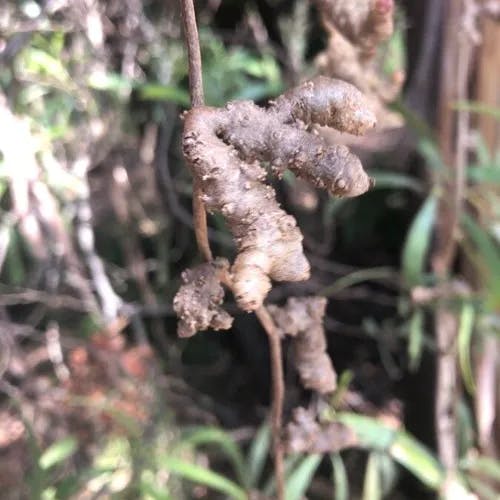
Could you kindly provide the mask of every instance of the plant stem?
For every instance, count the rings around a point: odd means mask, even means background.
[[[193,108],[204,105],[204,99],[201,54],[193,0],[181,0],[181,8],[184,30],[186,45],[188,53],[189,75],[189,80],[191,103]],[[200,252],[207,261],[213,260],[212,254],[209,244],[208,237],[207,218],[205,208],[202,199],[202,191],[198,179],[194,176],[193,185],[193,218],[196,241]]]
[[[465,7],[462,0],[448,0],[446,4],[444,38],[441,68],[442,66],[438,131],[440,148],[443,159],[448,168],[448,173],[439,207],[436,245],[432,258],[433,270],[440,280],[448,280],[457,250],[457,236],[463,207],[466,182],[465,175],[467,155],[468,111],[458,111],[456,115],[450,105],[455,101],[467,100],[467,88],[472,52],[472,43],[465,30],[457,30],[457,26],[462,26]],[[435,328],[438,347],[436,382],[435,421],[439,456],[449,475],[454,474],[458,466],[457,433],[457,408],[459,395],[458,375],[456,367],[458,322],[457,315],[444,304],[439,304],[435,316]]]
[[[272,422],[275,477],[277,486],[277,500],[284,500],[285,496],[284,461],[284,452],[281,439],[281,426],[284,396],[284,390],[281,341],[279,332],[265,306],[256,311],[256,315],[268,335],[271,355],[272,385]],[[180,0],[185,37],[188,54],[189,70],[189,79],[191,103],[193,108],[204,105],[201,54],[193,0]],[[206,213],[201,196],[202,192],[198,179],[194,178],[193,187],[193,216],[196,240],[201,253],[208,262],[214,259],[209,245],[208,236]],[[225,282],[226,286],[232,288],[231,280],[228,276]]]
[[[275,324],[268,311],[265,307],[260,307],[255,313],[261,323],[267,334],[269,339],[270,354],[272,374],[272,404],[271,419],[273,450],[274,466],[274,470],[277,488],[277,500],[284,500],[285,496],[284,453],[281,435],[281,430],[284,396],[284,388],[283,373],[282,354],[280,333]]]
[[[202,66],[200,45],[193,0],[180,0],[186,45],[188,53],[189,75],[190,94],[192,107],[204,106],[204,97],[202,75]]]

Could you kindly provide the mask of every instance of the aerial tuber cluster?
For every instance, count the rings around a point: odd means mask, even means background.
[[[279,177],[289,168],[295,175],[334,195],[347,197],[360,195],[369,189],[372,182],[363,169],[360,161],[343,145],[328,145],[324,139],[307,130],[314,124],[335,128],[341,132],[359,135],[375,126],[375,117],[362,93],[348,83],[324,77],[318,77],[291,90],[279,97],[265,109],[249,101],[230,102],[223,108],[200,106],[185,113],[184,122],[183,151],[194,176],[201,186],[203,202],[209,211],[222,213],[237,245],[238,254],[231,269],[233,291],[239,306],[248,312],[260,308],[271,287],[271,281],[300,281],[309,278],[310,268],[302,248],[302,236],[294,218],[283,211],[278,204],[273,188],[265,183],[267,172],[262,164],[269,165],[271,172]]]
[[[336,388],[336,374],[333,368],[331,360],[326,351],[327,346],[323,324],[323,320],[327,303],[326,297],[316,297],[289,298],[284,307],[269,305],[268,309],[277,327],[285,334],[293,337],[292,341],[294,362],[300,377],[303,387],[324,394],[333,392]]]
[[[404,82],[404,73],[399,70],[390,75],[384,75],[381,62],[376,56],[379,46],[389,39],[394,30],[394,0],[313,0],[320,14],[320,18],[329,38],[327,48],[318,56],[317,61],[320,70],[323,74],[344,80],[353,84],[367,96],[376,114],[379,128],[394,128],[402,125],[401,117],[387,109],[387,104],[393,101],[399,93]]]

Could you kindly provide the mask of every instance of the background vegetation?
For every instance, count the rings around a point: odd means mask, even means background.
[[[266,336],[254,318],[229,305],[237,320],[229,333],[206,332],[187,340],[178,340],[172,302],[183,269],[199,262],[191,218],[191,180],[179,147],[182,111],[188,107],[187,67],[177,3],[173,0],[9,1],[0,6],[0,481],[2,498],[273,498],[275,487],[269,455],[269,369]],[[456,1],[400,2],[394,37],[379,50],[385,73],[406,72],[405,90],[391,107],[404,118],[404,127],[382,131],[354,146],[377,183],[372,192],[355,199],[332,199],[287,176],[276,185],[281,203],[297,218],[314,272],[308,283],[276,285],[268,301],[281,304],[291,295],[319,294],[329,298],[326,323],[329,351],[339,377],[339,389],[323,411],[325,420],[342,422],[357,434],[361,447],[330,454],[287,457],[287,499],[432,498],[439,494],[452,498],[498,498],[500,494],[498,361],[500,356],[500,98],[499,23],[484,2],[464,2],[460,20],[468,38],[464,42],[449,13]],[[263,102],[316,72],[315,59],[327,42],[315,8],[304,0],[197,1],[207,104],[219,106],[237,98]],[[445,388],[436,379],[436,368],[451,358],[451,366],[459,365],[457,389],[448,393],[457,406],[457,450],[452,483],[446,453],[436,443],[435,401]],[[466,180],[457,210],[456,249],[444,274],[436,264],[460,170]],[[231,258],[235,252],[222,218],[209,216],[213,253]],[[292,408],[312,403],[290,367],[286,371],[286,420]],[[457,92],[453,83],[461,80],[447,62],[465,58],[465,42],[470,45],[470,64],[465,74],[465,93]],[[451,344],[443,347],[437,332],[452,320]],[[457,133],[446,131],[446,120],[459,127]]]

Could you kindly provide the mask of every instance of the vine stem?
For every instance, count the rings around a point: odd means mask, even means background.
[[[273,400],[271,416],[274,467],[277,489],[277,499],[282,500],[285,498],[284,452],[281,436],[281,432],[284,396],[285,392],[283,377],[282,351],[280,333],[268,311],[263,305],[255,313],[266,332],[269,339],[270,354],[272,373],[272,388]]]
[[[201,54],[199,39],[193,0],[180,0],[186,45],[188,54],[189,76],[189,81],[191,104],[192,108],[204,106],[204,99]],[[198,179],[194,175],[193,184],[193,218],[195,235],[198,247],[200,252],[207,261],[213,260],[213,256],[209,244],[206,211],[202,199],[202,190]]]
[[[271,414],[273,438],[274,471],[277,488],[277,500],[285,500],[284,451],[281,436],[281,432],[284,396],[285,391],[283,377],[282,353],[280,333],[266,308],[262,306],[256,311],[256,315],[268,336],[270,349],[272,381],[272,403]],[[203,106],[204,102],[201,55],[197,25],[193,0],[180,0],[185,39],[188,53],[189,81],[191,104],[193,108]],[[205,260],[210,261],[214,259],[209,245],[206,213],[202,198],[202,191],[198,179],[194,176],[193,187],[193,219],[196,239],[198,247]],[[227,287],[232,288],[232,282],[229,276],[224,280]]]

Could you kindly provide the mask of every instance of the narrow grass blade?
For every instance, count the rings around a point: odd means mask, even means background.
[[[309,455],[301,460],[295,469],[291,473],[287,479],[285,499],[288,500],[301,500],[304,496],[311,482],[315,472],[322,459],[322,455]]]
[[[376,451],[369,454],[369,455],[365,471],[362,500],[381,500],[382,496],[382,491],[380,477],[378,455]]]
[[[426,200],[417,214],[411,225],[403,248],[402,259],[402,272],[405,283],[410,288],[423,283],[425,262],[430,244],[433,226],[436,216],[437,200],[435,196],[431,195]]]
[[[425,189],[422,183],[410,176],[402,174],[374,170],[370,170],[369,175],[375,179],[375,184],[374,189],[407,189],[418,194],[424,193]]]
[[[393,429],[372,418],[350,413],[338,413],[337,420],[349,427],[357,434],[361,447],[383,451],[387,452],[393,459],[406,468],[430,488],[437,489],[442,485],[445,478],[444,469],[432,453],[406,432]]]
[[[232,438],[226,433],[220,429],[209,427],[205,427],[189,431],[180,439],[180,447],[187,446],[196,447],[204,445],[214,445],[220,448],[230,461],[237,475],[238,479],[242,485],[248,486],[248,475],[246,471],[243,454]]]
[[[77,440],[73,437],[68,437],[58,441],[47,448],[42,454],[39,459],[39,465],[41,469],[46,470],[62,462],[71,456],[77,450],[78,446]]]
[[[332,467],[334,490],[333,500],[349,500],[349,483],[346,469],[342,458],[340,454],[336,453],[331,455],[330,456]]]
[[[413,312],[409,324],[408,352],[409,362],[409,369],[414,372],[419,369],[424,343],[424,312],[422,309],[418,309]]]
[[[394,268],[386,267],[380,267],[376,268],[368,268],[353,272],[339,279],[331,285],[320,290],[317,294],[327,297],[332,296],[347,288],[366,281],[393,279],[397,277],[397,273]]]
[[[475,393],[475,385],[472,367],[471,364],[471,355],[470,351],[475,319],[475,311],[473,305],[469,303],[464,303],[461,310],[460,319],[458,338],[458,345],[459,363],[461,370],[463,379],[465,386],[470,394]]]
[[[195,483],[204,485],[237,500],[246,500],[247,496],[246,491],[232,481],[221,475],[207,468],[172,457],[165,457],[159,462],[173,474]]]
[[[249,485],[254,488],[257,487],[269,453],[271,434],[269,425],[266,424],[261,427],[253,440],[249,451],[247,465],[247,473]]]

